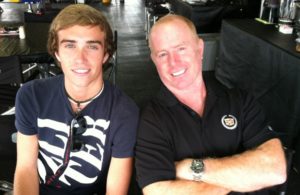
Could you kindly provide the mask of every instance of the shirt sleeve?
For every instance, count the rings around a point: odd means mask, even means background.
[[[164,125],[161,118],[157,112],[156,113],[150,104],[143,112],[141,116],[140,123],[138,128],[138,132],[136,148],[136,154],[135,163],[137,176],[137,180],[141,189],[148,185],[155,182],[167,180],[174,180],[176,176],[174,161],[174,151],[172,151],[173,146],[172,146],[170,141],[168,141],[170,137],[164,130]]]
[[[113,127],[115,130],[115,134],[113,135],[112,148],[112,156],[118,158],[122,158],[133,157],[134,155],[134,148],[136,141],[136,135],[138,123],[139,115],[139,110],[135,103],[130,99],[126,96],[125,95],[117,105],[115,110],[116,112],[114,115],[116,116],[112,122]]]
[[[267,118],[261,106],[258,101],[255,100],[254,97],[246,93],[242,93],[243,97],[242,99],[243,105],[243,122],[244,130],[243,132],[244,146],[247,150],[248,149],[259,146],[261,144],[268,140],[272,139],[273,138],[277,138],[277,134],[276,133],[272,128],[267,120]]]

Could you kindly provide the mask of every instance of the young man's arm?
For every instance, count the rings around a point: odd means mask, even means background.
[[[112,157],[110,164],[108,173],[106,191],[106,195],[127,195],[128,193],[128,189],[130,184],[132,172],[133,160],[132,158],[116,158]]]
[[[39,193],[39,180],[37,167],[38,149],[38,139],[36,135],[28,136],[18,132],[17,135],[17,162],[14,181],[14,190],[13,190],[15,195],[22,195],[22,194],[26,195],[30,194],[31,195],[38,195]]]
[[[211,158],[204,159],[205,170],[201,180],[206,183],[223,187],[233,191],[246,192],[258,190],[267,187],[283,183],[286,179],[286,162],[281,142],[277,139],[272,139],[267,141],[256,148],[233,156],[215,159]],[[176,173],[178,178],[192,180],[193,178],[190,169],[192,159],[185,159],[176,164]]]

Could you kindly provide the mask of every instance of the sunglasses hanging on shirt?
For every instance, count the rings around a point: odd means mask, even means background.
[[[68,94],[66,90],[65,91],[69,100],[77,105],[77,108],[75,113],[75,117],[72,119],[70,127],[70,134],[72,139],[69,141],[71,141],[71,145],[70,150],[73,151],[79,151],[84,148],[84,143],[81,138],[83,133],[87,130],[87,124],[86,119],[82,116],[81,111],[81,105],[87,105],[99,96],[100,96],[104,88],[104,85],[102,85],[101,90],[94,96],[93,97],[83,101],[78,101],[73,98]]]
[[[84,143],[80,138],[80,137],[87,129],[87,123],[85,118],[80,114],[79,113],[71,122],[71,127],[70,125],[71,130],[72,140],[71,147],[71,151],[79,151],[84,148]]]

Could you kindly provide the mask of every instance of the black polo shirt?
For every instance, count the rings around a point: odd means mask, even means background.
[[[195,112],[178,101],[174,95],[164,86],[158,96],[149,103],[143,111],[140,120],[136,149],[136,159],[137,179],[140,187],[142,188],[149,184],[159,181],[170,180],[174,180],[176,176],[174,161],[178,161],[187,158],[223,157],[239,153],[251,148],[255,147],[272,138],[276,137],[274,132],[265,120],[265,116],[261,108],[253,98],[243,91],[235,89],[227,89],[218,82],[213,75],[204,75],[207,92],[207,95],[203,117],[201,117]]]

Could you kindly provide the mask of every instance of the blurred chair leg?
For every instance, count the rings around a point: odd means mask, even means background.
[[[114,41],[115,47],[114,62],[114,66],[112,67],[113,69],[113,73],[112,71],[113,77],[113,84],[116,84],[116,76],[117,70],[118,58],[117,60],[118,56],[118,34],[116,29],[114,32]]]

